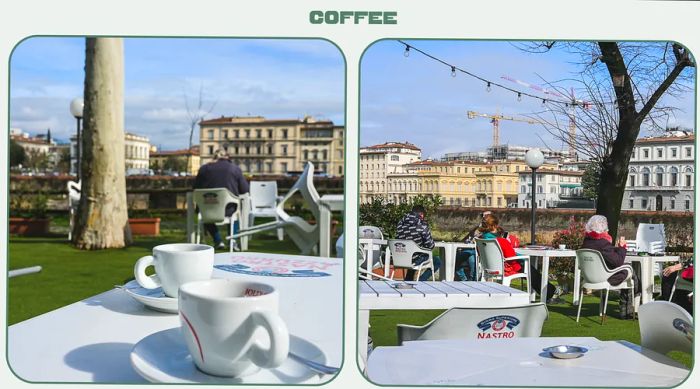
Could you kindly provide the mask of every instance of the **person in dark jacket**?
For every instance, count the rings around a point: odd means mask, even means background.
[[[454,279],[462,281],[476,281],[478,277],[477,275],[476,252],[474,248],[458,248],[456,254],[455,274]],[[484,211],[480,216],[480,223],[469,231],[466,236],[461,240],[465,243],[472,243],[474,238],[480,236],[479,228],[483,226],[484,218],[492,213],[491,211]]]
[[[412,208],[412,211],[404,216],[397,226],[396,239],[413,240],[420,248],[428,250],[432,250],[435,246],[428,223],[425,220],[425,207],[417,205]],[[413,257],[413,263],[417,265],[428,259],[428,254],[422,253],[416,253]],[[412,268],[406,271],[404,281],[412,280],[415,276],[415,272]],[[421,282],[431,279],[431,270],[427,269],[420,277]],[[439,256],[433,256],[433,265],[436,272],[441,265]]]
[[[621,266],[625,263],[626,251],[626,242],[624,238],[618,239],[617,245],[613,245],[612,238],[608,233],[608,225],[606,217],[601,215],[594,215],[588,221],[585,226],[585,237],[581,248],[599,251],[603,257],[609,269],[613,270]],[[632,319],[634,316],[634,307],[632,293],[629,289],[620,293],[620,319]],[[608,281],[611,285],[616,286],[620,284],[628,277],[627,270],[621,270],[609,277]],[[634,286],[634,298],[639,298],[641,295],[641,285],[637,275],[633,272]]]
[[[196,177],[194,184],[194,189],[226,188],[233,194],[238,196],[249,192],[249,185],[240,168],[230,161],[227,151],[223,149],[216,150],[214,161],[201,166]],[[218,248],[225,248],[218,227],[214,224],[204,224],[204,228],[212,237],[214,241],[214,246]],[[228,204],[226,210],[226,216],[229,217],[236,211],[236,204]],[[234,226],[234,230],[237,230],[237,226]],[[234,249],[236,247],[234,240]]]

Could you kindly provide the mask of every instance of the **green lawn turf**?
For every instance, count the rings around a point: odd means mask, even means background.
[[[9,270],[38,265],[42,266],[42,272],[9,279],[8,302],[8,326],[16,323],[111,289],[116,285],[121,285],[133,279],[133,265],[141,257],[151,254],[152,247],[160,244],[181,242],[185,242],[185,233],[181,230],[167,230],[157,237],[136,237],[133,245],[123,249],[112,249],[92,251],[83,251],[75,249],[69,244],[65,235],[47,238],[29,238],[11,237],[9,241]],[[290,240],[277,241],[275,231],[254,235],[249,244],[249,251],[298,254],[296,246]]]
[[[604,325],[600,325],[600,319],[598,315],[599,298],[595,296],[585,296],[582,308],[580,321],[576,324],[576,314],[577,306],[571,305],[572,294],[562,296],[564,303],[548,305],[549,315],[543,326],[541,337],[593,337],[603,340],[626,340],[636,344],[640,343],[639,325],[637,320],[620,320],[616,318],[618,310],[617,296],[612,293],[607,310],[608,316]],[[397,335],[396,324],[401,323],[405,324],[424,325],[444,311],[438,310],[406,310],[402,311],[384,310],[371,311],[370,320],[370,335],[373,341],[374,347],[397,345]],[[679,352],[671,352],[669,356],[691,368],[693,363],[691,355]]]

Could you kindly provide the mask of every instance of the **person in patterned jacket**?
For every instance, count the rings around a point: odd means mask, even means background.
[[[412,208],[412,211],[404,216],[397,226],[397,230],[396,239],[400,239],[413,240],[420,248],[428,250],[432,250],[435,246],[428,223],[425,220],[425,209],[422,205],[417,205]],[[427,260],[429,255],[423,253],[415,253],[413,257],[413,263],[417,265]],[[431,270],[427,268],[420,277],[421,282],[431,279]],[[406,281],[415,279],[415,270],[409,269],[406,273],[404,279]],[[441,265],[440,257],[434,255],[433,260],[434,270],[437,272]]]

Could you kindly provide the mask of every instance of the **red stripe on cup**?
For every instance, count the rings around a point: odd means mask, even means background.
[[[180,312],[180,314],[188,326],[194,336],[195,339],[197,344],[202,362],[204,362],[204,359],[203,352],[199,338],[196,331],[195,330],[191,323],[188,319],[184,314],[184,313]]]

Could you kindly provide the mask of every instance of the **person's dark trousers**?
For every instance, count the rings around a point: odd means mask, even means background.
[[[634,296],[641,296],[641,283],[638,275],[641,270],[639,262],[632,262],[633,273],[632,278],[634,281],[634,295],[631,289],[620,290],[619,311],[619,319],[630,319],[634,318]]]
[[[676,271],[666,276],[662,276],[661,283],[661,293],[660,300],[670,301],[671,292],[678,276],[680,272]],[[676,289],[674,293],[672,302],[682,307],[692,315],[693,313],[693,307],[692,300],[688,297],[689,291]]]
[[[531,286],[530,287],[531,291],[533,288],[537,294],[539,294],[542,280],[542,275],[535,267],[531,263],[529,272]],[[546,299],[545,301],[550,300],[554,295],[556,291],[556,287],[552,284],[548,282],[547,284]]]
[[[432,280],[432,273],[429,268],[423,272],[418,280],[423,281]],[[415,270],[409,269],[405,272],[404,281],[412,281],[415,277]],[[441,265],[441,260],[439,256],[433,256],[433,267],[437,273]],[[428,257],[420,256],[419,257],[413,260],[414,265],[417,265],[428,259],[426,258]]]
[[[213,239],[214,240],[214,244],[215,246],[222,242],[222,240],[218,226],[215,224],[205,224],[203,225],[205,229]],[[239,222],[235,220],[234,225],[234,233],[238,232],[239,230]]]

